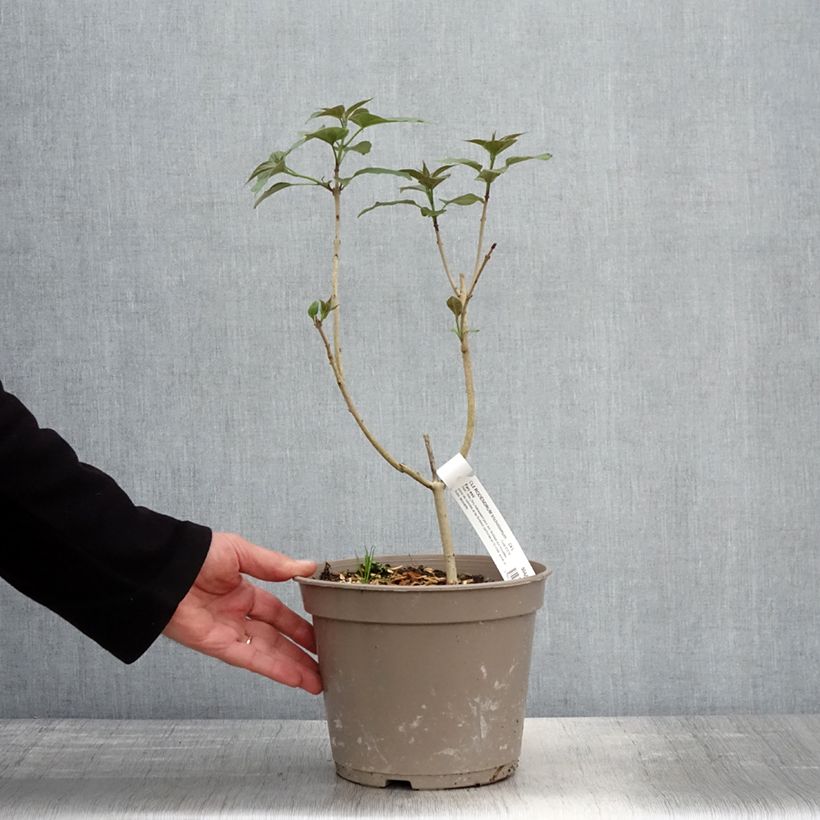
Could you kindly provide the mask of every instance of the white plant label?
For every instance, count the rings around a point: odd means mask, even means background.
[[[509,581],[536,574],[507,523],[468,463],[461,454],[457,454],[436,470],[437,474],[448,488],[471,524],[479,536],[503,578]]]

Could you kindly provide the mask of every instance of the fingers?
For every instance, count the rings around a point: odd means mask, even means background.
[[[250,646],[272,655],[280,654],[294,661],[308,670],[318,674],[319,668],[317,661],[289,640],[273,627],[260,621],[252,620],[246,622],[245,633],[252,638]],[[244,636],[242,642],[247,644]]]
[[[309,651],[315,653],[316,649],[313,626],[307,621],[280,601],[277,597],[266,590],[253,585],[253,605],[248,614],[254,619],[270,625]]]
[[[232,665],[246,669],[288,686],[303,689],[312,694],[319,694],[322,690],[322,683],[318,671],[302,664],[288,656],[264,646],[255,647],[255,640],[249,645],[243,642],[235,642],[230,644],[215,656]]]
[[[315,561],[295,559],[281,553],[258,546],[239,536],[235,536],[234,543],[240,565],[240,571],[262,580],[275,581],[281,581],[288,580],[298,575],[308,576],[315,572],[317,566]]]

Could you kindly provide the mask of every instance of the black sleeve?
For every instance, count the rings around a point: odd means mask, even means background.
[[[144,653],[164,629],[198,574],[210,546],[212,530],[200,525],[175,519],[133,504],[124,491],[105,473],[79,461],[71,447],[55,431],[39,427],[34,417],[16,397],[4,391],[0,382],[0,560],[0,575],[25,595],[45,605],[124,662],[131,663]]]

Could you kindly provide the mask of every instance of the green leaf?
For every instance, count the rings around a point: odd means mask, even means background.
[[[272,186],[260,196],[256,200],[254,204],[255,209],[260,203],[270,196],[286,188],[294,187],[294,184],[286,182],[278,182]]]
[[[375,208],[398,205],[409,205],[417,207],[421,210],[423,208],[417,202],[411,199],[402,199],[404,200],[384,201],[386,202],[379,201],[360,212],[357,217],[359,217],[370,211],[374,210]]]
[[[350,179],[351,179],[364,174],[385,174],[397,176],[407,179],[410,178],[405,171],[378,167],[366,167],[355,172]]]
[[[362,141],[353,145],[349,146],[348,150],[357,152],[362,155],[365,155],[369,153],[372,147],[372,143],[368,141]]]
[[[347,128],[338,126],[327,126],[312,132],[304,133],[305,142],[312,139],[318,139],[331,145],[347,136],[349,132]]]
[[[303,135],[295,142],[284,152],[274,152],[277,153],[281,153],[283,158],[290,154],[294,150],[307,141]],[[274,155],[272,153],[271,157],[272,159]]]
[[[264,177],[263,182],[275,174],[281,173],[286,170],[284,160],[293,150],[305,142],[305,138],[303,137],[294,143],[285,151],[275,151],[271,153],[268,159],[256,167],[247,180],[246,184],[250,182],[255,178],[260,178]],[[261,188],[258,184],[253,190],[257,191]]]
[[[270,178],[275,175],[286,172],[288,170],[284,161],[284,152],[275,152],[279,158],[275,161],[269,160],[261,164],[253,171],[246,184],[256,177],[256,182],[251,189],[253,193],[258,193],[267,183]]]
[[[246,184],[253,180],[254,178],[263,173],[272,169],[274,164],[267,160],[257,166],[251,173],[246,181]]]
[[[494,133],[490,140],[476,139],[465,140],[468,142],[478,145],[483,148],[489,153],[491,160],[495,159],[497,155],[511,147],[524,132],[506,135],[497,139]]]
[[[319,300],[312,302],[307,311],[310,318],[315,320],[319,312],[320,306]]]
[[[546,153],[537,155],[515,156],[508,157],[505,163],[505,167],[508,167],[512,165],[530,160],[540,160],[545,161],[551,159],[553,155]]]
[[[484,181],[488,183],[492,183],[508,169],[505,167],[500,169],[484,169],[477,175],[476,179]]]
[[[440,209],[436,210],[428,208],[429,207],[420,206],[421,215],[424,217],[436,217],[441,215],[445,213],[447,209]]]
[[[401,169],[402,173],[415,180],[423,187],[426,192],[430,192],[442,182],[447,179],[450,175],[438,176],[436,174],[445,170],[451,166],[443,166],[435,172],[430,172],[424,162],[421,170],[410,168]]]
[[[420,181],[424,179],[426,175],[422,172],[412,168],[408,168],[404,169],[401,169],[401,173],[405,174],[409,178],[416,179],[414,180]]]
[[[360,107],[349,115],[349,119],[361,128],[365,128],[380,124],[405,122],[414,123],[422,123],[425,121],[415,118],[404,117],[392,118],[386,118],[372,113],[365,108]]]
[[[483,197],[477,195],[472,193],[468,193],[455,198],[447,200],[443,200],[443,204],[448,205],[453,204],[455,205],[466,206],[478,203],[483,203],[484,201]]]
[[[409,190],[418,191],[423,193],[427,193],[428,189],[421,185],[416,184],[416,185],[401,186],[399,190],[402,192]]]
[[[268,173],[262,173],[257,179],[251,190],[252,193],[256,194],[266,186],[272,174]]]
[[[321,109],[315,112],[309,117],[308,121],[315,118],[322,117],[332,117],[342,121],[346,113],[344,105],[337,105],[337,106]]]
[[[368,98],[355,103],[346,109],[345,115],[348,119],[352,113],[364,105],[372,100],[374,98]]]
[[[246,184],[250,182],[255,178],[266,173],[268,177],[274,174],[280,173],[285,170],[284,156],[284,152],[276,152],[270,158],[256,167],[247,179]],[[274,156],[278,157],[274,161]]]
[[[474,160],[461,158],[445,158],[442,162],[452,165],[461,165],[469,167],[478,172],[482,170],[482,164]]]
[[[329,314],[331,310],[331,305],[330,300],[320,300],[320,316],[321,320],[326,319]]]
[[[267,185],[270,178],[274,174],[270,171],[264,171],[260,173],[251,189],[252,193],[257,193],[261,190]]]
[[[455,317],[459,317],[462,312],[462,304],[460,300],[455,296],[450,296],[447,300],[446,304]]]
[[[488,151],[491,149],[488,147],[490,144],[490,140],[477,139],[473,139],[465,140],[467,142],[478,145]]]

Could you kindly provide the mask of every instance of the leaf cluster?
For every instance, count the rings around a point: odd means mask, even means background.
[[[420,169],[412,168],[400,169],[399,173],[405,175],[414,180],[414,184],[402,187],[400,191],[413,191],[423,193],[427,202],[421,203],[412,198],[384,201],[379,201],[359,212],[360,216],[379,207],[402,205],[408,205],[416,207],[422,217],[436,219],[446,212],[449,205],[467,206],[487,202],[492,184],[512,166],[531,160],[550,160],[551,154],[547,153],[511,156],[507,158],[503,167],[496,167],[495,163],[499,155],[514,145],[522,134],[517,132],[498,138],[494,132],[490,139],[471,139],[465,141],[479,146],[487,152],[489,162],[485,165],[474,159],[457,157],[441,160],[444,164],[431,171],[424,162]],[[468,167],[476,172],[475,181],[481,181],[486,185],[483,196],[473,192],[468,192],[449,199],[440,198],[437,203],[433,191],[451,175],[445,172],[456,166]]]
[[[349,106],[340,105],[319,109],[313,113],[307,122],[317,118],[328,118],[336,120],[338,124],[324,125],[314,130],[302,132],[299,139],[284,151],[275,151],[252,171],[246,183],[253,183],[252,193],[259,193],[275,176],[282,175],[302,180],[302,182],[278,181],[262,192],[254,201],[254,209],[270,196],[289,187],[308,186],[320,187],[332,192],[340,192],[356,178],[365,174],[389,174],[405,177],[404,173],[391,169],[372,167],[361,168],[348,177],[340,177],[339,170],[346,157],[352,153],[361,156],[369,154],[372,148],[372,142],[358,137],[364,130],[377,125],[406,122],[421,123],[421,119],[405,117],[384,117],[370,111],[365,105],[371,101],[368,97]],[[288,157],[299,148],[314,140],[324,143],[332,149],[334,163],[332,177],[319,179],[297,171],[288,163]]]
[[[312,302],[308,308],[308,315],[315,323],[320,324],[325,320],[332,310],[337,306],[332,304],[332,298],[327,300],[316,300]]]
[[[397,176],[412,182],[399,190],[423,193],[423,202],[411,197],[387,201],[378,201],[360,212],[359,216],[380,207],[406,205],[417,208],[422,217],[436,219],[445,213],[450,205],[467,206],[486,202],[492,184],[512,166],[531,160],[549,160],[550,153],[508,156],[502,167],[495,164],[499,156],[516,144],[522,133],[513,133],[498,137],[494,131],[489,139],[474,138],[465,141],[483,149],[487,153],[486,163],[470,158],[456,157],[443,160],[443,164],[432,171],[424,162],[420,168],[395,169],[371,166],[359,169],[349,176],[340,176],[340,169],[346,157],[352,153],[361,156],[369,154],[372,149],[372,141],[358,138],[363,130],[379,125],[397,123],[423,123],[421,119],[409,117],[385,117],[371,112],[366,106],[373,98],[367,98],[347,106],[343,104],[317,109],[306,122],[321,118],[335,120],[334,124],[301,133],[300,138],[284,151],[275,151],[252,171],[246,183],[253,183],[252,192],[258,195],[254,203],[254,208],[274,194],[291,187],[308,186],[321,187],[333,193],[339,193],[358,177],[367,174],[384,174]],[[330,146],[334,163],[332,177],[319,179],[299,172],[290,165],[289,158],[294,151],[314,140]],[[448,199],[435,199],[434,190],[451,175],[446,172],[455,166],[464,166],[476,172],[475,180],[485,184],[484,195],[470,191]],[[266,188],[273,178],[281,175],[302,181],[277,180]]]

